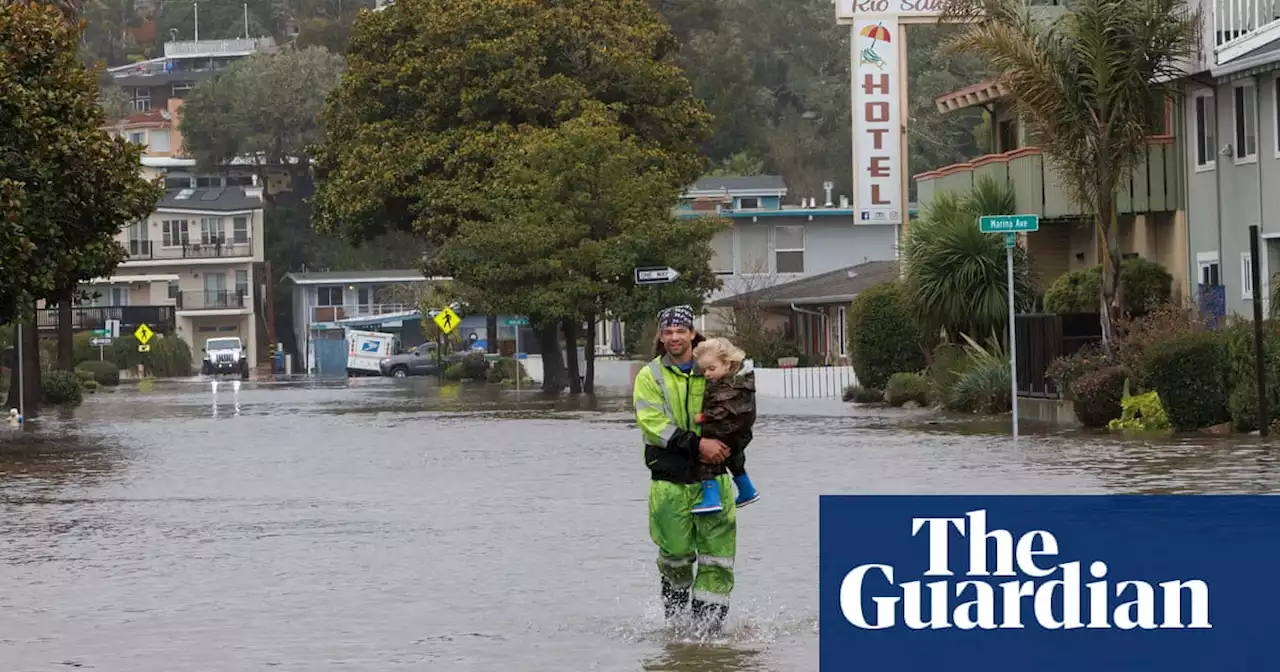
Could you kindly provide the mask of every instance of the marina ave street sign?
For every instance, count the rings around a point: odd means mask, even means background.
[[[981,233],[1007,233],[1030,232],[1038,231],[1039,215],[1029,214],[1019,215],[981,216],[979,222]]]

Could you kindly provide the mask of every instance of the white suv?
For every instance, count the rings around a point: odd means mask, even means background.
[[[245,379],[249,378],[249,369],[247,359],[242,342],[239,337],[221,337],[208,339],[202,351],[204,355],[201,371],[202,375],[229,374],[239,374],[241,378]]]

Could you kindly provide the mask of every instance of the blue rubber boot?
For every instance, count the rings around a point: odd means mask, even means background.
[[[755,502],[759,500],[760,496],[758,492],[752,483],[748,475],[745,472],[740,475],[734,477],[734,481],[737,487],[738,493],[736,501],[736,507],[740,508]]]
[[[692,508],[692,513],[697,514],[707,514],[716,513],[722,511],[721,497],[718,480],[713,479],[702,481],[702,500]]]

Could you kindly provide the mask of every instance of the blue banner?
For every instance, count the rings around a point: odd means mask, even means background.
[[[1280,669],[1280,581],[1280,496],[1131,496],[824,496],[820,498],[820,668],[821,672],[901,670],[1080,672],[1250,672]]]

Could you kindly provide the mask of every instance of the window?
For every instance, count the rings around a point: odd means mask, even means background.
[[[1244,163],[1256,161],[1257,153],[1256,91],[1254,85],[1250,82],[1235,85],[1234,90],[1235,157],[1236,163]]]
[[[1250,301],[1253,297],[1253,267],[1250,253],[1241,253],[1241,260],[1242,286],[1242,298]]]
[[[164,184],[166,189],[186,189],[191,187],[191,176],[184,174],[172,174],[165,177]]]
[[[156,130],[150,132],[150,150],[154,152],[170,152],[170,137],[168,131],[160,130]]]
[[[1280,76],[1273,81],[1273,124],[1275,136],[1275,156],[1280,159]]]
[[[145,132],[139,131],[133,131],[128,133],[128,141],[134,144],[145,146],[146,144],[146,136]]]
[[[317,289],[317,305],[322,306],[339,306],[343,305],[343,286],[322,286]]]
[[[180,99],[185,98],[186,94],[194,88],[193,82],[189,81],[180,81],[172,83],[171,87],[171,96]]]
[[[214,217],[206,217],[201,219],[201,244],[206,245],[212,245],[226,241],[222,218]]]
[[[782,274],[803,274],[804,268],[805,229],[803,225],[784,225],[774,227],[774,241],[776,272]]]
[[[1208,170],[1214,168],[1216,164],[1216,119],[1215,96],[1211,91],[1199,91],[1194,96],[1195,139],[1196,143],[1196,165],[1198,169]]]
[[[232,244],[245,244],[249,242],[249,233],[248,218],[243,216],[233,218]]]
[[[740,258],[739,263],[739,274],[766,274],[770,273],[769,252],[769,229],[763,226],[742,225],[737,231],[738,254]]]
[[[144,112],[151,110],[151,93],[149,88],[143,87],[135,87],[132,102],[132,108],[134,112]]]
[[[235,291],[238,296],[248,296],[249,289],[248,272],[247,270],[235,270]]]
[[[177,301],[179,297],[180,289],[179,281],[168,281],[168,298],[172,300]]]
[[[253,186],[253,176],[249,175],[239,175],[237,176],[226,176],[224,179],[225,185],[229,187],[234,186]]]
[[[847,308],[842,306],[837,309],[837,318],[834,325],[836,330],[837,348],[838,354],[842,357],[847,355],[847,340],[845,331],[846,327]]]
[[[162,222],[162,247],[179,247],[189,244],[188,229],[189,220],[166,220]]]
[[[1216,286],[1221,284],[1220,271],[1219,264],[1215,255],[1210,259],[1199,259],[1200,284],[1208,286]]]
[[[712,251],[711,268],[716,275],[732,275],[734,271],[734,231],[730,229],[716,233],[711,242]]]
[[[759,198],[755,197],[743,197],[739,199],[739,209],[757,209],[760,207],[759,202]]]
[[[223,186],[221,177],[200,176],[196,178],[196,188],[214,188]]]

